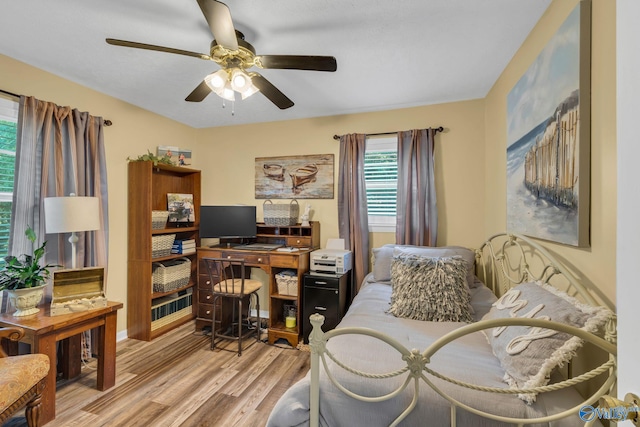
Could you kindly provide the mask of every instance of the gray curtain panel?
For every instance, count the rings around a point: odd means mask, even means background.
[[[108,208],[106,162],[103,132],[104,119],[67,107],[61,107],[52,103],[22,96],[20,102],[16,155],[15,178],[9,253],[15,255],[31,252],[31,245],[24,236],[25,229],[30,225],[37,234],[38,244],[47,239],[46,262],[71,267],[71,246],[68,242],[69,234],[45,234],[43,198],[50,197],[75,195],[98,197],[100,205],[101,227],[98,231],[78,233],[79,240],[77,246],[77,266],[107,266],[108,244]]]
[[[398,132],[398,181],[397,204],[396,244],[407,245],[435,246],[437,235],[437,212],[434,165],[434,139],[435,131],[430,128]]]
[[[359,290],[364,278],[369,271],[369,239],[367,201],[364,173],[364,159],[366,144],[364,134],[347,134],[340,137],[338,204],[339,234],[345,241],[346,248],[353,252],[353,277],[355,288]]]

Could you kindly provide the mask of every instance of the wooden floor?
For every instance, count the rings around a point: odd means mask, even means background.
[[[194,332],[194,323],[189,323],[150,342],[128,339],[117,343],[116,386],[102,393],[95,389],[96,380],[95,361],[84,367],[80,377],[72,381],[58,382],[56,396],[56,419],[46,425],[47,427],[72,426],[155,426],[264,426],[272,408],[287,388],[306,374],[309,369],[310,359],[308,352],[268,345],[263,343],[254,343],[239,357],[233,352],[221,350],[210,351],[210,337]],[[27,426],[22,413],[11,419],[5,426]]]

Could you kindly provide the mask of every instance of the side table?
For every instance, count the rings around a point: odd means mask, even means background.
[[[20,341],[31,345],[31,352],[47,354],[51,363],[43,396],[42,405],[41,423],[45,424],[55,418],[56,370],[56,342],[75,336],[87,330],[97,329],[97,343],[99,350],[97,376],[97,389],[103,391],[112,387],[115,383],[116,338],[117,316],[117,310],[123,307],[122,303],[109,301],[106,307],[87,311],[50,317],[50,308],[42,305],[39,313],[30,316],[20,317],[15,317],[10,313],[0,314],[0,327],[18,326],[24,329],[25,334]]]

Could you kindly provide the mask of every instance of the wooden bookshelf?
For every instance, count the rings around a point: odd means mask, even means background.
[[[127,333],[130,338],[148,341],[194,318],[195,314],[194,305],[182,308],[160,319],[152,320],[152,308],[156,302],[175,294],[176,298],[187,293],[193,292],[196,281],[197,258],[195,253],[186,255],[175,254],[152,258],[152,237],[176,233],[176,239],[194,239],[199,247],[199,207],[201,203],[201,171],[182,167],[158,164],[148,161],[135,161],[128,164],[128,269],[127,300]],[[153,263],[171,260],[187,256],[191,261],[191,277],[187,286],[168,292],[153,292],[152,285]],[[195,222],[179,227],[169,222],[164,229],[152,229],[152,210],[167,210],[167,193],[193,194],[193,206],[195,213]]]

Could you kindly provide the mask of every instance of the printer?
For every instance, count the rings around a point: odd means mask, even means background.
[[[352,266],[352,252],[344,249],[322,249],[311,252],[310,257],[310,271],[317,273],[343,274],[351,270]]]

